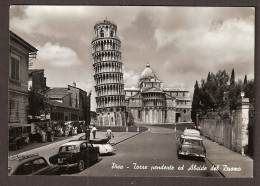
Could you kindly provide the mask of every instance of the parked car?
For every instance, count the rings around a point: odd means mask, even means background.
[[[58,175],[60,172],[60,167],[56,165],[52,166],[49,165],[45,158],[36,154],[32,154],[28,155],[17,155],[8,157],[8,173],[9,177],[11,175]]]
[[[12,149],[12,148],[16,149],[16,150],[21,148],[22,145],[29,143],[29,136],[31,132],[31,125],[27,124],[11,123],[9,125],[8,123],[9,139],[9,148]]]
[[[64,169],[67,170],[72,168],[76,168],[79,172],[83,171],[85,168],[89,166],[91,162],[98,162],[99,160],[99,149],[98,147],[94,147],[90,141],[86,140],[74,140],[76,141],[71,141],[62,145],[59,149],[58,153],[55,155],[49,158],[50,163],[57,165],[58,165]]]
[[[113,147],[109,142],[109,139],[107,138],[103,139],[96,139],[90,140],[88,141],[92,142],[93,146],[95,147],[99,147],[99,153],[102,154],[114,154],[116,150]],[[86,135],[84,135],[80,137],[79,140],[84,140],[86,139]]]
[[[185,129],[183,133],[179,139],[177,139],[177,152],[178,158],[181,158],[183,156],[197,157],[201,158],[205,158],[206,156],[206,148],[204,147],[202,137],[201,139],[199,131],[192,129]]]

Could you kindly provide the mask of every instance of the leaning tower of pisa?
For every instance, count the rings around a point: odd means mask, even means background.
[[[121,48],[121,42],[117,35],[117,25],[111,21],[105,20],[95,24],[94,28],[95,36],[92,41],[92,51],[95,85],[96,97],[98,124],[100,126],[122,126],[126,125],[125,114],[125,101],[124,88],[122,66],[120,46]]]

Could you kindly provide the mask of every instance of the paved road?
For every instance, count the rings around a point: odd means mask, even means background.
[[[208,161],[200,161],[192,159],[184,159],[178,160],[176,152],[176,142],[175,133],[174,129],[169,129],[158,127],[154,127],[152,126],[150,131],[142,133],[115,146],[118,154],[111,156],[103,156],[101,161],[93,165],[80,173],[66,174],[62,175],[81,176],[109,176],[132,177],[136,176],[141,177],[161,177],[165,176],[204,177],[222,177],[217,171],[210,171],[211,165]],[[193,166],[204,169],[205,170],[187,170]],[[178,167],[184,169],[182,170],[178,170]],[[165,170],[157,170],[160,168]],[[155,168],[152,170],[150,169]]]

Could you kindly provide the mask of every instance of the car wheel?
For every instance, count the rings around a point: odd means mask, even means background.
[[[178,159],[181,159],[182,157],[182,155],[181,155],[177,152]]]
[[[96,162],[99,162],[99,153],[97,153],[96,158]]]
[[[78,166],[78,171],[81,172],[84,170],[85,166],[85,162],[81,159],[80,161],[79,159]]]

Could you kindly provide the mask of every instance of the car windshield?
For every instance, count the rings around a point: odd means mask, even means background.
[[[69,146],[64,146],[60,147],[59,152],[59,153],[66,152],[79,152],[79,150],[78,146],[74,145],[67,145]]]
[[[201,145],[202,144],[200,140],[190,139],[185,139],[183,144],[188,145]]]

